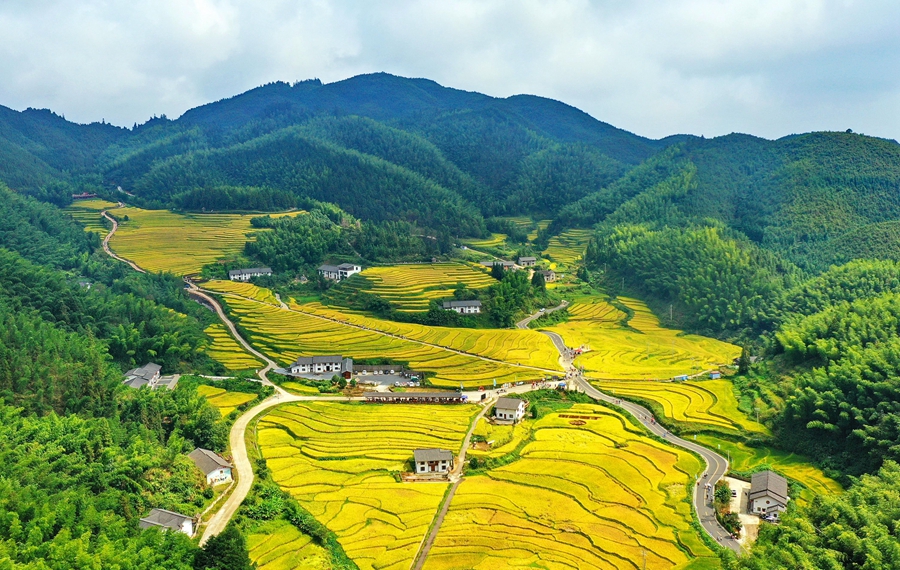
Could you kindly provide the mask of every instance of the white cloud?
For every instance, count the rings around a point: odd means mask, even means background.
[[[711,136],[739,131],[772,137],[815,129],[848,129],[900,139],[900,113],[895,112],[900,93],[900,6],[893,1],[781,0],[564,1],[538,0],[425,0],[335,1],[249,0],[21,1],[0,4],[0,105],[48,107],[82,123],[101,119],[127,125],[160,113],[176,117],[189,108],[272,81],[317,77],[330,82],[361,73],[379,71],[432,79],[449,86],[503,96],[525,92],[559,99],[617,126],[655,138],[682,131]]]

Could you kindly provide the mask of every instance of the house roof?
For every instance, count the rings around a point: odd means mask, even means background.
[[[318,271],[337,272],[340,270],[353,270],[360,266],[350,263],[341,263],[343,264],[335,265],[323,264],[318,267]]]
[[[520,263],[525,262],[533,262],[537,260],[537,258],[535,257],[526,256],[524,257],[519,257],[518,259]]]
[[[516,398],[505,398],[499,398],[495,406],[497,409],[504,410],[517,410],[519,406],[525,402],[524,400]]]
[[[749,500],[753,500],[762,496],[770,495],[786,504],[789,499],[787,480],[783,477],[771,471],[762,471],[752,475],[751,482],[751,488],[749,496]]]
[[[447,309],[459,307],[481,307],[482,305],[481,301],[477,300],[456,300],[452,301],[447,301],[443,302],[443,308]]]
[[[451,451],[442,449],[416,449],[414,452],[414,461],[417,462],[446,461],[452,461],[453,455]]]
[[[194,463],[205,475],[222,468],[230,468],[233,466],[219,455],[210,450],[197,448],[187,455]]]
[[[363,394],[365,398],[370,399],[395,400],[400,399],[437,400],[437,401],[451,399],[459,400],[464,396],[459,392],[448,392],[442,391],[440,392],[366,392]]]
[[[352,359],[345,359],[340,355],[325,355],[323,356],[300,357],[292,364],[294,365],[307,364],[305,365],[318,364],[339,364],[343,363],[347,360],[350,360],[350,365],[352,366]]]
[[[350,263],[343,263],[339,265],[338,264],[337,268],[343,270],[352,270],[357,268],[358,266],[354,264]]]
[[[486,261],[482,261],[481,264],[488,267],[491,267],[496,264],[500,264],[506,267],[510,267],[515,266],[515,263],[511,261],[501,260],[488,260]]]
[[[318,267],[319,272],[320,271],[327,272],[337,272],[338,270],[338,266],[333,265],[323,264]]]
[[[156,508],[151,510],[148,516],[140,519],[141,527],[146,528],[150,526],[155,526],[180,531],[184,522],[192,520],[192,517],[175,512]]]
[[[555,275],[555,272],[552,270],[540,270],[536,272],[543,274],[545,276],[551,275]]]
[[[232,270],[228,272],[229,277],[239,275],[269,274],[273,273],[270,267],[260,267],[258,268],[253,268]]]
[[[139,388],[150,383],[153,379],[161,370],[161,366],[154,363],[149,363],[141,367],[133,369],[125,373],[125,378],[123,383],[133,388]]]

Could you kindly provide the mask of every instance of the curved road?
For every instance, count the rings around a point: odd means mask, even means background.
[[[544,315],[557,311],[566,307],[569,305],[569,301],[563,299],[558,306],[546,310],[542,312],[537,312],[516,323],[516,327],[519,329],[527,329],[530,323],[534,320]]]
[[[134,270],[141,273],[146,273],[146,271],[133,262],[129,260],[119,256],[112,251],[109,246],[109,242],[112,237],[118,228],[118,222],[105,210],[101,212],[101,216],[112,222],[112,229],[103,240],[102,245],[105,252],[111,257],[130,266]],[[121,201],[119,206],[122,207]]]
[[[560,353],[563,366],[574,374],[574,382],[591,398],[614,404],[628,412],[649,431],[676,446],[695,452],[704,460],[707,466],[705,473],[694,487],[693,502],[700,523],[704,530],[723,547],[729,548],[738,554],[742,552],[741,545],[717,522],[711,502],[706,500],[705,487],[707,482],[711,487],[728,472],[728,462],[724,457],[700,445],[673,435],[653,420],[653,414],[644,407],[626,400],[619,399],[598,390],[571,365],[571,360],[567,355],[567,348],[562,338],[558,334],[546,331],[540,331],[550,337]]]

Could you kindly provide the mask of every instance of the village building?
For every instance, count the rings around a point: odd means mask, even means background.
[[[771,471],[763,471],[752,475],[751,482],[751,487],[748,499],[748,506],[750,513],[764,516],[773,514],[777,518],[779,513],[785,510],[789,500],[787,479]]]
[[[531,267],[535,266],[537,259],[536,257],[524,256],[526,257],[518,257],[518,265],[522,267]]]
[[[123,383],[127,386],[136,389],[148,385],[151,390],[155,388],[160,378],[161,366],[154,363],[149,363],[144,366],[127,371]]]
[[[318,267],[318,273],[327,279],[338,281],[345,279],[353,275],[361,272],[361,266],[349,263],[344,263],[339,265],[330,265],[324,264]]]
[[[80,200],[93,199],[98,197],[96,193],[82,192],[84,193],[72,194],[71,196],[72,200]]]
[[[300,357],[289,367],[292,374],[318,374],[331,373],[341,375],[349,379],[353,372],[353,360],[350,358],[345,358],[339,355]]]
[[[156,508],[151,510],[148,516],[140,519],[139,524],[139,528],[144,529],[155,527],[164,530],[179,532],[183,533],[190,537],[194,536],[195,528],[195,518],[175,512]]]
[[[212,451],[200,448],[195,448],[188,456],[205,476],[207,485],[212,486],[232,481],[232,465],[222,457]]]
[[[453,453],[449,450],[437,449],[415,449],[414,454],[415,474],[429,474],[434,473],[441,474],[445,474],[452,470],[454,463]]]
[[[462,314],[479,314],[481,311],[482,303],[478,300],[456,300],[452,301],[445,301],[441,304],[444,310],[450,310]]]
[[[497,264],[502,265],[504,269],[510,270],[514,270],[518,267],[515,263],[511,261],[499,260],[487,260],[481,262],[481,265],[490,268]]]
[[[499,421],[516,423],[524,418],[527,401],[515,398],[500,398],[495,405],[495,418]]]
[[[462,393],[456,392],[366,392],[364,395],[365,401],[373,403],[404,403],[429,404],[468,403],[468,397]]]
[[[273,272],[271,268],[265,267],[261,267],[257,268],[241,269],[227,271],[230,280],[241,281],[245,282],[250,280],[252,278],[264,276],[271,276]]]
[[[556,282],[557,276],[555,272],[551,270],[540,270],[536,272],[539,273],[543,276],[545,283]]]

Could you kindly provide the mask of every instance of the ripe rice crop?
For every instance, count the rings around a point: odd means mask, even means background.
[[[496,233],[492,233],[489,238],[481,239],[464,239],[460,241],[466,245],[474,249],[487,248],[496,248],[504,246],[506,242],[507,236],[506,234]]]
[[[566,267],[572,267],[580,263],[592,234],[592,230],[582,229],[570,229],[556,236],[554,236],[549,240],[548,247],[543,253],[554,261]]]
[[[678,330],[664,328],[644,304],[634,299],[619,299],[636,313],[628,324],[633,330],[622,326],[621,321],[627,316],[604,300],[586,298],[575,302],[569,308],[570,320],[547,329],[561,335],[569,347],[587,346],[590,350],[575,359],[575,364],[584,368],[592,376],[605,379],[632,380],[669,379],[676,376],[707,370],[730,362],[740,354],[740,347],[713,339],[696,335],[685,334]]]
[[[481,475],[468,477],[461,483],[425,564],[427,570],[504,567],[577,568],[641,568],[646,554],[646,568],[667,569],[707,561],[715,567],[714,554],[704,545],[692,523],[692,514],[688,498],[702,465],[693,455],[650,439],[634,428],[623,416],[605,408],[579,404],[562,413],[550,413],[533,423],[534,439],[522,449],[519,460]],[[573,426],[564,414],[590,418],[581,426]]]
[[[297,499],[301,505],[336,534],[345,551],[363,569],[408,569],[447,489],[447,483],[397,483],[392,474],[402,470],[416,448],[443,448],[457,454],[476,406],[373,405],[355,403],[311,402],[281,407],[261,419],[258,428],[258,440],[274,480]]]
[[[434,299],[452,298],[454,288],[461,282],[471,289],[482,289],[497,282],[490,275],[481,269],[462,263],[435,263],[433,264],[415,264],[367,268],[360,273],[360,278],[341,284],[339,288],[356,290],[377,295],[390,303],[395,309],[412,312],[428,310],[430,301]],[[339,290],[335,295],[341,295]]]
[[[766,447],[750,447],[740,443],[704,434],[697,434],[697,441],[722,454],[727,455],[731,462],[730,466],[732,470],[745,473],[766,468],[770,468],[798,482],[805,487],[797,498],[803,502],[810,502],[816,495],[839,493],[843,491],[841,485],[812,464],[810,460],[803,456]]]
[[[248,341],[286,366],[300,356],[339,354],[357,359],[389,358],[397,362],[406,363],[414,370],[437,374],[431,381],[435,385],[449,387],[490,385],[495,378],[498,383],[535,379],[542,376],[542,372],[490,361],[436,347],[423,345],[412,341],[317,318],[303,313],[283,309],[243,298],[226,295],[222,299],[228,304],[232,315],[249,334]]]
[[[117,203],[100,199],[84,200],[74,202],[69,206],[62,210],[84,226],[86,231],[91,231],[99,234],[101,238],[106,236],[109,231],[100,213],[101,211],[118,207]]]
[[[255,563],[259,570],[330,570],[331,566],[327,551],[312,541],[311,537],[304,534],[286,520],[273,520],[257,525],[246,533],[247,546],[251,561]]]
[[[165,210],[147,210],[130,206],[111,211],[121,223],[109,246],[119,255],[132,261],[147,271],[156,272],[169,272],[180,275],[199,272],[204,265],[238,254],[243,250],[245,242],[253,240],[252,233],[268,230],[251,228],[250,219],[264,214],[178,214]],[[283,214],[269,214],[275,217],[282,215],[299,215],[300,211]],[[128,221],[123,220],[128,215]]]
[[[204,332],[212,338],[212,343],[206,348],[206,352],[210,357],[224,365],[228,370],[237,371],[256,369],[262,367],[262,363],[257,358],[245,351],[229,333],[223,324],[216,323],[206,328]]]
[[[210,404],[217,408],[223,418],[239,406],[254,399],[257,395],[240,392],[229,392],[221,388],[212,386],[200,385],[197,389],[198,394],[206,397]]]
[[[666,417],[682,422],[741,432],[747,431],[768,434],[769,430],[763,425],[751,420],[742,412],[738,410],[738,405],[730,380],[691,381],[693,382],[595,382],[598,388],[611,394],[626,398],[634,397],[655,402],[661,406]]]
[[[244,297],[257,300],[270,305],[279,306],[278,300],[270,289],[259,287],[251,283],[245,282],[226,280],[210,280],[202,284],[202,288],[222,293],[232,293]]]

